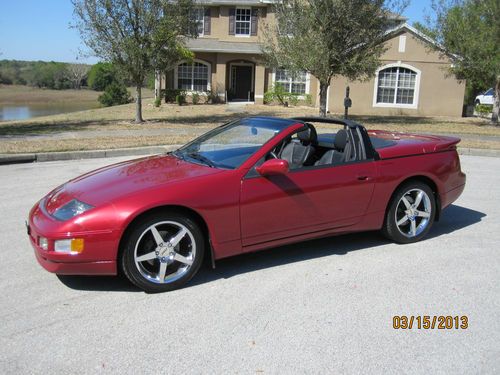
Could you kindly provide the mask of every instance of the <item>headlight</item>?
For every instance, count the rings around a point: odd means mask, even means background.
[[[93,208],[93,206],[77,200],[76,198],[72,200],[56,210],[53,214],[54,217],[60,220],[64,221],[74,217],[83,213]]]

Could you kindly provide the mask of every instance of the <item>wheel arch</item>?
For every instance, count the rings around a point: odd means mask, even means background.
[[[213,249],[210,238],[210,232],[207,224],[202,215],[192,208],[180,205],[161,205],[146,210],[139,213],[128,222],[126,227],[121,235],[117,253],[117,261],[120,260],[123,249],[124,242],[135,224],[139,222],[148,216],[160,213],[171,212],[180,213],[189,217],[198,224],[204,236],[206,249],[210,250],[204,256],[209,256],[212,267],[215,268],[215,260],[213,252]]]
[[[405,184],[410,182],[415,181],[421,182],[429,186],[433,192],[436,204],[436,208],[435,221],[439,221],[441,212],[441,205],[439,191],[438,186],[434,180],[428,176],[422,175],[413,175],[415,176],[410,176],[401,181],[394,189],[388,202],[386,208],[384,217],[387,217],[387,213],[389,209],[394,196],[400,187]]]

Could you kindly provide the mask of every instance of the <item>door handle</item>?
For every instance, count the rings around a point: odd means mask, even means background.
[[[370,180],[370,177],[365,175],[359,175],[358,174],[357,179],[361,181],[366,181]]]

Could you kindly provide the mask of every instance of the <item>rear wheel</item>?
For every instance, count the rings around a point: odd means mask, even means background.
[[[191,218],[173,212],[172,214],[160,214],[149,216],[134,226],[124,243],[121,259],[121,265],[125,275],[133,284],[147,292],[162,292],[176,289],[182,286],[192,278],[198,271],[202,262],[204,254],[204,244],[203,235],[197,224]]]
[[[421,182],[416,181],[407,183],[398,188],[391,201],[386,216],[383,229],[383,234],[388,238],[399,243],[410,243],[419,241],[428,233],[431,228],[434,221],[436,208],[435,198],[433,193],[429,186]]]

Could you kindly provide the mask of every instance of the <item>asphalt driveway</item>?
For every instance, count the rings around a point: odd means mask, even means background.
[[[468,176],[468,184],[462,197],[444,213],[425,242],[403,246],[389,243],[374,232],[317,240],[220,261],[216,270],[203,269],[188,287],[174,292],[151,295],[138,291],[125,280],[107,277],[57,277],[44,271],[36,262],[25,233],[24,221],[33,203],[58,184],[81,173],[126,158],[55,162],[0,166],[0,373],[238,373],[242,374],[279,373],[381,373],[418,373],[491,374],[500,372],[500,196],[500,158],[462,156],[462,167]],[[470,326],[464,330],[395,330],[392,325],[394,315],[466,315]]]

